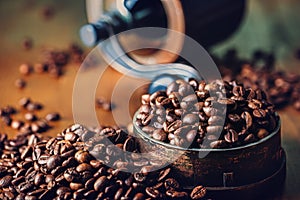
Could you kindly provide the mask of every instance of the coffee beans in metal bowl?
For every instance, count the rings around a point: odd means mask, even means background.
[[[278,124],[279,118],[274,111],[274,107],[268,100],[265,93],[259,89],[246,88],[244,85],[234,81],[229,82],[225,81],[217,80],[207,83],[203,81],[198,81],[190,78],[189,81],[177,80],[169,85],[164,91],[158,91],[152,94],[144,94],[141,99],[142,104],[139,109],[136,116],[135,125],[155,140],[186,148],[231,148],[245,145],[259,140],[266,137],[274,131]]]

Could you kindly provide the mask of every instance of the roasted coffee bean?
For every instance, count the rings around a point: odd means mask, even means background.
[[[208,124],[211,125],[222,125],[225,121],[223,117],[219,116],[211,116],[208,120]]]
[[[5,176],[0,179],[0,188],[1,188],[5,187],[9,185],[13,179],[13,177],[9,175]]]
[[[39,189],[29,192],[28,193],[29,196],[38,196],[45,192],[45,189]]]
[[[229,120],[233,123],[237,123],[240,122],[241,118],[238,114],[229,114],[228,116]]]
[[[145,198],[143,193],[137,193],[133,198],[133,200],[144,200]]]
[[[62,196],[68,192],[69,192],[72,190],[68,187],[60,187],[56,190],[56,194],[59,196]]]
[[[194,114],[188,114],[183,117],[182,122],[183,124],[187,124],[192,125],[198,122],[199,122],[199,118],[198,115]]]
[[[157,129],[153,131],[152,136],[155,140],[164,141],[165,141],[167,136],[165,132],[164,131],[160,129]]]
[[[166,94],[169,96],[172,92],[177,92],[178,90],[178,84],[175,82],[171,82],[173,83],[169,84],[166,90]]]
[[[54,155],[52,156],[47,159],[47,163],[46,164],[48,169],[51,170],[58,166],[62,163],[62,160],[60,156],[58,155]]]
[[[266,113],[265,110],[261,109],[256,109],[254,110],[253,111],[253,116],[257,118],[265,118],[266,117]]]
[[[148,196],[149,195],[151,197],[156,199],[160,197],[161,195],[161,193],[157,190],[151,187],[147,187],[145,190]]]
[[[19,185],[18,186],[19,191],[23,193],[27,192],[31,189],[33,188],[33,184],[32,184],[29,182],[24,182]]]
[[[11,127],[14,129],[20,129],[23,125],[25,123],[19,120],[13,120],[11,123]]]
[[[31,113],[26,113],[24,116],[25,120],[32,122],[37,120],[37,116],[35,114]]]
[[[50,113],[45,116],[45,119],[48,121],[57,121],[61,119],[59,118],[61,118],[59,113],[55,112],[51,113]]]
[[[75,153],[75,159],[78,161],[76,162],[83,163],[87,163],[91,160],[91,156],[87,151],[83,151],[81,150]]]
[[[23,63],[25,64],[21,64],[19,68],[19,70],[20,74],[24,75],[28,75],[32,72],[32,68],[29,64]]]
[[[195,200],[198,199],[203,199],[201,198],[205,197],[206,193],[206,188],[201,185],[194,187],[194,189],[192,191],[190,195],[191,199]]]
[[[16,178],[15,178],[11,181],[12,185],[16,186],[25,181],[25,177],[24,176],[20,176]]]
[[[186,140],[190,143],[192,143],[194,140],[197,134],[197,131],[195,130],[190,130],[186,135]]]
[[[136,143],[134,139],[135,138],[130,137],[124,142],[123,149],[125,151],[133,152],[136,148]]]
[[[16,83],[14,83],[17,88],[21,89],[25,88],[27,83],[26,82],[24,79],[18,78],[20,79],[16,79],[15,82]]]
[[[210,145],[211,148],[222,148],[227,147],[226,142],[225,140],[218,140],[211,142]]]
[[[246,126],[247,129],[251,127],[253,122],[251,114],[248,112],[246,111],[242,113],[241,117],[245,120]]]
[[[69,186],[70,188],[71,189],[75,191],[81,189],[79,188],[83,188],[83,184],[79,183],[71,182]]]
[[[222,132],[223,128],[222,126],[207,126],[206,128],[207,134],[218,134]]]
[[[249,143],[254,142],[256,140],[254,135],[253,134],[249,134],[249,136],[248,134],[244,140],[244,142]]]
[[[238,133],[233,129],[229,129],[227,133],[224,137],[225,141],[229,143],[234,143],[238,141]]]
[[[164,181],[164,185],[166,189],[166,190],[170,190],[174,189],[175,190],[180,188],[178,187],[180,187],[178,182],[173,178],[169,178]]]
[[[172,189],[171,190],[167,190],[166,193],[166,195],[172,198],[185,198],[189,195],[185,192],[182,192],[176,191]]]
[[[91,165],[90,165],[86,163],[82,163],[76,167],[76,171],[80,173],[81,172],[87,171],[91,171],[92,169]]]
[[[106,111],[111,111],[112,109],[111,103],[108,101],[103,97],[100,97],[96,99],[96,103],[97,107],[102,109]]]
[[[38,173],[35,177],[34,180],[34,184],[38,186],[39,185],[43,183],[44,181],[44,175],[42,173]]]
[[[145,174],[136,172],[135,174],[134,172],[134,179],[138,182],[144,182],[146,179],[147,178]]]
[[[171,170],[171,168],[167,168],[165,169],[161,171],[160,171],[158,179],[158,183],[159,182],[165,179],[169,174]]]
[[[259,129],[257,135],[257,137],[261,139],[264,138],[269,135],[269,132],[265,129]]]
[[[95,181],[94,185],[94,189],[97,191],[101,191],[106,184],[107,182],[108,181],[106,176],[102,176],[100,177]]]

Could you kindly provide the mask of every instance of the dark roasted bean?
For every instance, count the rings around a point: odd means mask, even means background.
[[[51,170],[60,165],[62,161],[61,157],[57,155],[54,155],[52,156],[47,159],[47,163],[46,164],[48,169]]]
[[[238,133],[233,129],[229,129],[227,133],[224,137],[226,142],[230,143],[234,143],[238,141]]]
[[[194,188],[191,193],[190,195],[191,199],[195,200],[198,199],[203,199],[201,198],[205,197],[206,193],[206,188],[200,185],[195,187]]]
[[[133,200],[144,200],[145,198],[143,193],[137,193],[133,198]]]
[[[185,198],[189,195],[185,192],[182,192],[176,191],[172,189],[171,190],[167,190],[166,193],[166,195],[172,198]]]
[[[161,195],[159,191],[151,187],[147,187],[145,191],[146,191],[147,194],[151,197],[156,199],[160,197],[160,195]]]
[[[259,129],[257,135],[257,137],[261,139],[264,138],[269,135],[269,132],[265,129]]]
[[[45,119],[48,121],[57,121],[61,118],[59,113],[55,112],[51,113],[50,113],[45,116]]]
[[[70,189],[75,190],[75,191],[81,189],[79,188],[83,188],[83,184],[79,183],[71,182],[69,186],[70,186]]]
[[[175,189],[179,189],[179,183],[173,178],[169,178],[164,181],[164,185],[167,191],[168,190]]]
[[[101,191],[106,184],[107,182],[107,178],[106,176],[102,176],[100,177],[95,181],[94,185],[94,189],[97,191]]]
[[[1,188],[5,187],[9,185],[13,179],[13,177],[9,175],[5,176],[0,179],[0,188]]]

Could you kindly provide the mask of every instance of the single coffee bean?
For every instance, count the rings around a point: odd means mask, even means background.
[[[143,193],[137,193],[133,198],[133,200],[144,200],[145,198]]]
[[[264,138],[269,135],[269,132],[265,129],[259,129],[258,134],[257,132],[257,137],[261,139]]]
[[[178,90],[178,84],[175,82],[171,82],[173,83],[169,84],[166,90],[166,94],[169,96],[172,92],[177,92]]]
[[[222,125],[225,121],[225,119],[223,117],[219,116],[211,116],[208,120],[208,124],[211,125]]]
[[[200,199],[204,197],[205,197],[206,193],[206,188],[201,185],[194,187],[194,189],[192,191],[190,195],[191,199],[195,200]]]
[[[125,151],[133,152],[136,148],[136,143],[134,139],[135,138],[130,137],[124,142],[123,149]]]
[[[56,190],[56,194],[59,196],[62,196],[66,193],[71,191],[72,190],[68,187],[66,187],[62,186],[64,187],[60,187]]]
[[[20,79],[16,79],[15,82],[15,86],[19,89],[21,89],[25,88],[27,83],[26,82],[24,79],[18,78]]]
[[[12,185],[17,186],[21,183],[25,181],[25,177],[24,176],[20,176],[16,178],[15,178],[11,181]]]
[[[222,126],[207,126],[206,128],[207,134],[218,134],[222,132],[223,128]]]
[[[32,72],[32,68],[29,64],[23,63],[25,64],[21,64],[19,68],[19,70],[20,74],[24,75],[28,75]]]
[[[159,198],[161,194],[160,193],[159,191],[151,187],[147,187],[145,190],[147,194],[148,195],[153,198],[155,199]]]
[[[45,192],[45,189],[36,189],[38,190],[34,190],[27,193],[29,196],[39,196]]]
[[[45,119],[48,121],[57,121],[61,119],[59,118],[61,118],[59,113],[55,112],[51,113],[50,113],[45,116]]]
[[[194,114],[188,114],[184,116],[182,120],[183,125],[184,124],[188,124],[192,125],[198,122],[199,122],[199,118],[198,115]]]
[[[190,130],[186,135],[186,140],[190,143],[192,143],[194,140],[197,134],[197,131],[195,130]]]
[[[261,109],[257,109],[253,110],[253,116],[257,118],[261,118],[259,119],[264,118],[266,117],[266,113],[265,110]]]
[[[60,165],[62,161],[61,157],[57,155],[54,155],[48,158],[50,159],[47,160],[47,164],[46,164],[48,169],[51,170]]]
[[[254,135],[253,134],[249,134],[249,136],[248,134],[244,140],[244,142],[249,143],[254,142],[256,140]]]
[[[10,184],[13,179],[13,177],[9,175],[5,176],[0,179],[0,188],[2,188],[6,187]]]
[[[227,133],[224,137],[225,141],[229,143],[234,143],[238,141],[238,136],[237,132],[233,129],[229,129]]]
[[[152,137],[156,140],[163,141],[165,141],[167,136],[165,132],[164,131],[160,129],[155,129],[157,130],[153,131]]]
[[[82,163],[76,167],[76,171],[80,173],[81,172],[88,171],[92,170],[92,169],[91,165],[90,165],[86,163]]]
[[[252,125],[253,122],[251,114],[249,112],[245,111],[246,112],[243,112],[241,116],[242,118],[243,119],[244,119],[246,124],[246,128],[249,129]]]
[[[100,177],[95,181],[94,185],[94,189],[97,191],[101,191],[106,184],[107,182],[108,181],[106,176],[102,176]]]
[[[19,120],[13,120],[11,123],[11,127],[14,129],[20,129],[23,125],[25,123]]]
[[[32,122],[37,120],[37,116],[32,113],[26,113],[24,116],[25,120]]]
[[[26,97],[22,98],[19,100],[19,105],[24,108],[26,108],[29,103],[31,103],[31,99]]]
[[[169,178],[164,181],[164,185],[167,191],[168,190],[175,189],[179,189],[179,183],[173,178]]]
[[[238,114],[230,114],[229,113],[228,118],[231,122],[236,123],[240,122],[241,118]]]
[[[77,162],[82,163],[86,163],[90,162],[91,158],[91,155],[86,151],[79,150],[79,151],[75,153],[75,160],[76,158]]]
[[[69,186],[70,188],[71,189],[75,191],[81,189],[79,188],[83,188],[83,184],[79,183],[71,182]]]
[[[135,172],[137,173],[133,173],[135,174],[133,175],[135,180],[138,182],[144,182],[145,181],[147,177],[142,173]]]
[[[166,195],[172,198],[185,198],[189,195],[185,192],[182,192],[176,191],[172,189],[171,190],[167,190],[166,193]]]
[[[210,145],[211,148],[223,148],[227,146],[226,143],[226,141],[224,140],[217,140],[210,143]]]
[[[41,185],[44,181],[44,175],[42,173],[38,173],[35,177],[34,179],[34,183],[36,186]]]

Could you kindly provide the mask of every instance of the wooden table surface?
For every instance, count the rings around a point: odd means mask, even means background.
[[[58,111],[62,114],[62,120],[53,124],[54,128],[46,134],[54,135],[74,122],[72,112],[72,90],[77,71],[80,65],[76,63],[70,63],[65,68],[65,74],[57,79],[51,77],[47,74],[32,74],[28,76],[21,76],[18,69],[21,63],[35,63],[41,61],[41,53],[44,48],[65,49],[73,42],[81,44],[78,34],[79,27],[86,23],[85,6],[83,1],[63,0],[65,1],[28,0],[8,1],[0,0],[0,43],[1,47],[0,54],[0,107],[8,105],[18,106],[18,100],[23,97],[29,97],[34,100],[43,103],[45,108],[37,114],[42,118],[47,112]],[[296,47],[300,47],[300,15],[299,11],[300,2],[296,0],[277,1],[271,0],[252,0],[248,2],[248,6],[243,23],[237,32],[230,38],[214,48],[214,53],[221,54],[228,48],[236,47],[242,56],[249,57],[252,51],[258,48],[270,51],[274,51],[278,59],[277,68],[296,72],[300,63],[293,57],[293,52]],[[277,199],[300,199],[300,133],[300,112],[296,111],[291,107],[287,107],[279,111],[282,121],[282,144],[287,154],[287,174],[285,190],[283,196]],[[99,84],[106,89],[97,89],[96,96],[107,95],[121,75],[111,70],[105,78]],[[114,123],[112,115],[108,112],[97,110],[97,115],[100,121],[106,124]],[[46,20],[41,17],[42,9],[46,6],[53,6],[55,13],[51,19]],[[33,38],[34,45],[31,50],[25,51],[22,47],[22,42],[25,37]],[[14,86],[15,79],[23,77],[27,82],[27,87],[22,90],[18,89]],[[16,132],[0,123],[0,132],[6,132],[11,136]],[[131,110],[135,109],[137,104],[133,103]]]

